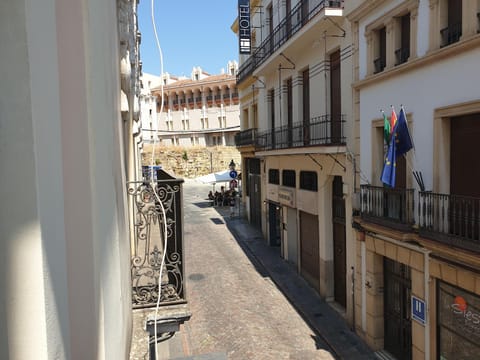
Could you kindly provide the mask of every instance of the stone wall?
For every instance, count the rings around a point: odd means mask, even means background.
[[[168,146],[156,145],[154,156],[154,163],[162,166],[163,169],[175,176],[185,178],[193,178],[205,175],[212,172],[227,170],[232,159],[233,159],[236,165],[236,170],[241,172],[241,156],[239,151],[234,147],[225,146],[207,147],[190,147],[186,148],[175,146]],[[143,149],[142,158],[142,165],[149,165],[152,161],[152,144],[145,144]]]

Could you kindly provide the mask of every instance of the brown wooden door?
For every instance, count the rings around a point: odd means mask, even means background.
[[[303,88],[303,101],[302,105],[303,113],[303,141],[305,146],[310,145],[310,89],[309,72],[309,68],[302,72]]]
[[[319,265],[319,240],[318,217],[319,216],[300,211],[300,236],[301,270],[302,276],[319,292],[319,280],[320,276]]]
[[[343,184],[341,176],[335,176],[333,183],[333,200],[332,209],[333,235],[334,257],[333,255],[334,265],[334,293],[335,301],[344,307],[346,307],[346,239],[345,216],[345,201],[343,197]]]
[[[330,92],[331,122],[331,140],[333,144],[340,143],[341,141],[341,124],[341,82],[340,59],[340,49],[330,55]]]
[[[478,198],[480,198],[480,166],[478,166],[478,150],[476,147],[476,142],[480,137],[480,114],[474,114],[466,116],[451,118],[451,143],[450,166],[450,192],[449,217],[450,233],[471,239],[479,240],[479,230],[480,206]]]

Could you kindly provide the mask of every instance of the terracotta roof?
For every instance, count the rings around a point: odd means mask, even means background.
[[[179,80],[173,83],[169,84],[163,86],[164,91],[169,90],[180,88],[191,87],[198,87],[204,85],[216,85],[212,83],[222,82],[227,83],[232,82],[236,82],[236,76],[227,74],[221,74],[217,75],[214,75],[198,80],[185,79]],[[158,86],[152,89],[152,93],[154,91],[159,91],[162,87]]]

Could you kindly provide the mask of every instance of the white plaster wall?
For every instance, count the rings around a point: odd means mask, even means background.
[[[361,89],[360,97],[361,141],[361,169],[371,183],[372,165],[371,160],[372,142],[371,135],[372,129],[371,120],[381,118],[379,110],[383,109],[390,115],[390,104],[394,105],[398,114],[401,104],[403,104],[407,113],[413,113],[408,119],[415,147],[415,155],[414,164],[418,170],[422,171],[427,189],[432,189],[433,159],[433,119],[434,109],[450,105],[480,99],[480,89],[477,85],[480,81],[480,74],[478,67],[480,56],[480,49],[476,49],[467,53],[459,54],[455,56],[418,69]]]
[[[0,59],[0,155],[0,199],[2,203],[0,249],[0,359],[127,359],[130,340],[131,316],[128,241],[126,227],[122,134],[118,99],[120,92],[116,1],[34,0],[8,0],[0,3],[0,29],[2,36]]]

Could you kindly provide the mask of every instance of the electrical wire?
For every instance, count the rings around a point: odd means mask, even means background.
[[[161,209],[161,213],[163,217],[163,238],[164,246],[158,279],[158,296],[155,309],[154,322],[155,359],[158,359],[158,346],[157,323],[158,314],[161,296],[161,286],[163,269],[165,265],[165,261],[167,246],[167,242],[168,238],[167,233],[167,222],[165,209],[153,181],[154,176],[153,171],[156,144],[158,136],[159,122],[158,115],[156,121],[156,130],[153,143],[151,160],[150,164],[151,174],[150,181],[151,179],[151,187]],[[151,20],[160,60],[161,88],[161,95],[160,116],[163,112],[164,103],[163,70],[163,55],[158,36],[154,13],[155,0],[151,0]]]

